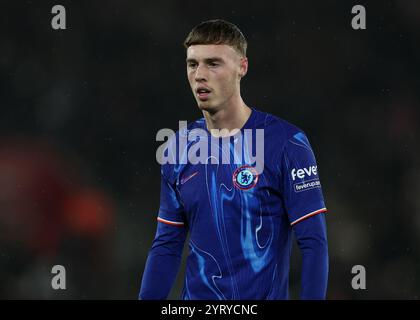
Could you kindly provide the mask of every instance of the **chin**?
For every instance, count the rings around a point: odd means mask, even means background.
[[[202,110],[210,112],[216,110],[216,107],[212,105],[209,101],[197,101],[199,109]]]

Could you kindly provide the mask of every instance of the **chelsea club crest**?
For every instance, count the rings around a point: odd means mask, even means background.
[[[251,166],[247,165],[244,165],[238,168],[237,168],[233,174],[233,182],[235,187],[242,190],[248,190],[254,187],[256,184],[258,180],[258,175],[256,170]]]

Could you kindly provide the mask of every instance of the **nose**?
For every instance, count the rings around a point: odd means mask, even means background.
[[[207,72],[205,66],[201,65],[199,65],[196,70],[195,73],[195,81],[199,82],[206,81],[207,81]]]

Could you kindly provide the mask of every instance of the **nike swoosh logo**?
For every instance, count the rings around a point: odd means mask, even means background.
[[[197,170],[196,172],[195,172],[192,174],[186,177],[181,179],[180,183],[181,185],[185,183],[199,173],[198,172]]]

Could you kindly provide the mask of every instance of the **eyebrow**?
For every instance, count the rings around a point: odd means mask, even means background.
[[[211,57],[204,59],[205,64],[206,63],[217,62],[224,62],[224,60],[222,58],[218,57]],[[197,60],[193,58],[190,58],[186,59],[186,61],[187,63],[192,62],[197,62]]]

